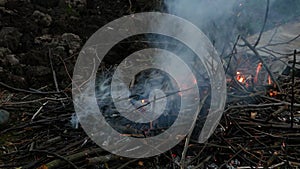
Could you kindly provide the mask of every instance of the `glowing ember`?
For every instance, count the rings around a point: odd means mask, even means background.
[[[242,83],[244,83],[245,80],[242,76],[238,81]]]
[[[270,97],[274,97],[277,96],[278,92],[273,90],[269,90],[271,91],[269,93]]]
[[[241,72],[237,72],[236,75],[236,79],[241,83],[245,83],[246,78],[245,77]]]

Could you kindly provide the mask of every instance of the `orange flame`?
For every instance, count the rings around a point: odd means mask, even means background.
[[[256,74],[254,78],[254,82],[257,83],[258,81],[258,77],[260,70],[261,72],[262,67],[262,63],[258,63],[258,65],[256,69]]]
[[[244,83],[245,80],[242,76],[238,81],[242,83]]]
[[[272,81],[270,75],[268,75],[268,84],[271,85],[272,83]]]
[[[270,90],[269,93],[270,97],[274,97],[277,96],[278,92],[273,90]]]
[[[236,78],[240,83],[244,83],[245,81],[246,80],[244,74],[243,76],[241,72],[237,72],[236,74]]]

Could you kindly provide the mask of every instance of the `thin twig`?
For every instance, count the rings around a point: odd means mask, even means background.
[[[134,159],[132,160],[131,160],[125,163],[116,169],[122,169],[131,163],[135,162],[136,161],[140,159]]]
[[[95,154],[103,152],[104,150],[100,148],[97,148],[92,150],[90,149],[83,151],[79,152],[75,154],[70,155],[64,158],[66,160],[62,160],[62,159],[52,161],[46,164],[47,167],[52,168],[57,168],[62,165],[64,165],[64,161],[68,160],[68,161],[72,162],[70,161],[77,161],[81,159],[81,158],[88,157],[93,154]]]
[[[0,85],[4,87],[15,91],[28,93],[33,94],[39,94],[43,95],[52,94],[59,94],[64,92],[62,91],[57,91],[53,92],[55,91],[47,92],[43,92],[35,90],[34,91],[23,89],[13,87],[6,84],[2,82],[0,82]]]
[[[49,51],[48,55],[49,53],[48,57],[49,55],[50,65],[52,70],[53,78],[56,90],[59,91],[59,89],[57,81],[56,73],[53,66],[52,58],[51,49],[49,49]],[[65,107],[65,104],[61,101],[62,106]]]
[[[88,165],[93,165],[101,163],[105,163],[112,160],[117,160],[121,157],[119,157],[115,155],[109,154],[110,155],[99,156],[97,157],[87,158],[87,161]]]
[[[273,40],[278,31],[278,27],[276,27],[268,43],[269,45]]]
[[[230,55],[230,56],[225,72],[225,74],[227,74],[231,60],[233,55],[236,48],[236,46],[240,38],[240,36],[239,34],[235,42],[231,52]]]
[[[295,85],[295,69],[296,59],[296,55],[297,51],[295,49],[294,51],[294,55],[292,69],[292,87],[291,91],[292,89],[291,93],[292,91],[291,106],[291,128],[293,128],[294,122],[294,105],[295,93],[294,89]]]
[[[285,109],[286,111],[288,107],[289,106],[285,105],[283,106],[282,106],[277,110],[270,115],[267,119],[266,122],[268,122],[273,118],[277,117],[277,115],[285,111]]]
[[[244,41],[245,45],[249,47],[249,49],[253,51],[253,52],[258,58],[266,70],[270,76],[272,80],[276,85],[276,86],[281,93],[282,91],[281,87],[280,87],[278,82],[271,71],[270,70],[266,64],[264,60],[253,46],[243,37],[240,38]]]
[[[16,102],[12,102],[2,103],[2,105],[14,105],[25,104],[34,103],[45,100],[58,101],[69,100],[69,98],[55,98],[46,97],[42,98],[33,100],[26,101]]]
[[[51,51],[49,48],[48,57],[49,55],[50,64],[52,71],[54,83],[57,91],[59,91],[57,80],[56,75],[56,73],[53,66],[52,59]]]
[[[132,13],[132,4],[131,0],[127,0],[129,1],[129,10],[128,8],[129,13]]]
[[[66,64],[62,57],[59,55],[59,57],[64,66],[65,71],[67,75],[71,82],[72,82],[72,78],[69,72],[68,71],[67,65]]]
[[[203,160],[203,161],[191,169],[196,169],[201,168],[204,164],[205,163],[211,159],[212,157],[212,155],[211,155],[207,157]]]
[[[247,108],[266,108],[274,106],[278,106],[291,105],[283,102],[280,103],[274,103],[258,104],[250,104],[240,105],[232,106],[228,107],[225,111],[226,112],[231,109],[240,109],[244,108],[242,109]],[[300,104],[294,104],[295,107],[300,107]]]
[[[49,101],[45,101],[47,102],[44,102],[40,108],[36,111],[31,119],[31,123],[43,108],[46,104],[48,104]]]
[[[267,0],[267,4],[266,9],[264,21],[262,28],[260,32],[257,40],[253,47],[256,48],[256,47],[259,43],[260,40],[265,28],[266,23],[268,18],[269,8],[269,0]]]
[[[185,158],[189,144],[190,139],[193,132],[194,127],[195,127],[198,115],[202,108],[202,107],[208,96],[209,95],[206,95],[199,104],[197,110],[197,112],[195,116],[192,124],[191,129],[189,133],[186,138],[184,149],[182,153],[182,156],[180,162],[180,168],[183,169],[185,168]]]
[[[260,47],[260,48],[264,47],[273,46],[281,45],[288,44],[296,40],[300,37],[300,34],[297,35],[297,36],[289,40],[284,42],[275,43],[271,44],[268,44],[264,46]]]
[[[51,155],[57,157],[57,158],[66,162],[72,166],[73,168],[78,169],[79,169],[75,164],[64,157],[52,152],[49,152],[45,150],[32,150],[29,152],[43,153]]]

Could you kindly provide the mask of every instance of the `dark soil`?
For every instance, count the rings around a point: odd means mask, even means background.
[[[123,1],[109,2],[88,0],[85,4],[68,4],[54,0],[45,2],[37,0],[30,3],[23,1],[8,1],[1,9],[1,20],[0,27],[2,30],[0,35],[3,40],[0,45],[10,50],[8,54],[13,54],[18,61],[18,64],[10,64],[6,62],[1,62],[1,79],[5,79],[5,83],[14,87],[29,88],[38,88],[49,84],[48,90],[54,89],[50,81],[53,81],[52,72],[49,66],[49,54],[54,55],[52,58],[54,69],[57,73],[57,79],[62,90],[69,85],[71,81],[68,74],[72,74],[72,68],[76,60],[80,47],[94,32],[107,23],[122,16],[135,12],[151,10],[162,8],[153,2],[138,2],[132,1],[131,8],[128,1]],[[65,33],[71,33],[79,36],[78,47],[74,49],[61,37]],[[47,21],[44,16],[36,16],[32,14],[36,11],[39,11],[44,14],[48,15],[52,21]]]

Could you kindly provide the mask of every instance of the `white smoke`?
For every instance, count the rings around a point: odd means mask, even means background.
[[[263,23],[267,2],[266,0],[253,0],[249,1],[245,0],[164,0],[164,4],[166,8],[168,13],[173,14],[188,20],[198,27],[206,34],[217,50],[221,54],[228,52],[232,49],[232,45],[236,39],[239,34],[245,37],[258,32],[261,30]],[[271,26],[271,22],[276,21],[276,18],[270,16],[270,15],[276,13],[270,10],[267,24],[266,29]],[[273,4],[274,0],[270,0],[270,9]]]
[[[235,38],[233,34],[236,30],[234,21],[230,20],[235,14],[234,8],[237,4],[237,0],[223,1],[225,0],[165,0],[164,2],[167,9],[168,13],[173,14],[179,16],[188,20],[194,24],[198,27],[209,37],[213,44],[217,49],[220,52],[225,48],[227,44]]]
[[[233,13],[233,7],[236,3],[236,0],[225,1],[223,0],[184,0],[186,1],[180,0],[165,0],[165,4],[169,13],[177,15],[189,20],[198,26],[204,25],[208,23],[209,22],[214,21],[222,17],[222,18],[231,16]]]

